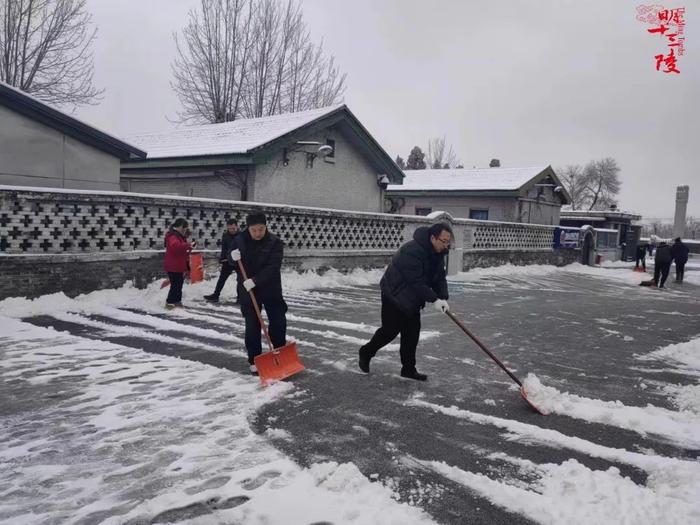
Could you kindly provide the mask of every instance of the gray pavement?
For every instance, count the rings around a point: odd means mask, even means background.
[[[403,500],[421,506],[440,523],[527,523],[527,519],[502,509],[476,494],[423,466],[421,461],[442,461],[467,471],[516,478],[523,476],[512,464],[489,454],[499,452],[540,463],[560,463],[571,457],[593,470],[615,466],[637,483],[645,483],[646,472],[573,451],[514,441],[496,427],[455,418],[406,402],[419,396],[422,401],[536,425],[610,447],[636,451],[652,449],[659,455],[694,459],[700,451],[685,449],[656,437],[558,415],[542,417],[532,412],[511,387],[512,383],[447,317],[427,307],[422,319],[423,329],[434,334],[419,344],[418,369],[430,376],[426,383],[401,379],[397,346],[382,350],[372,362],[372,374],[360,374],[356,366],[358,347],[371,336],[371,329],[341,323],[379,325],[378,288],[370,285],[288,294],[290,335],[299,340],[299,349],[308,370],[293,379],[299,394],[263,407],[253,424],[258,433],[270,428],[286,430],[293,439],[274,440],[277,447],[304,466],[321,461],[354,462],[363,473],[393,487]],[[700,287],[687,284],[659,291],[574,273],[558,272],[548,276],[529,277],[518,274],[450,284],[451,308],[522,379],[532,371],[547,385],[593,399],[618,400],[629,406],[652,405],[674,409],[658,388],[639,388],[639,384],[692,383],[692,378],[635,358],[662,346],[686,341],[700,334]],[[243,373],[247,365],[244,355],[181,347],[174,343],[113,334],[75,323],[44,316],[27,319],[35,324],[128,345],[158,354],[175,355]],[[221,330],[220,320],[230,321],[233,334],[242,337],[242,320],[235,304],[212,305],[197,301],[182,319],[182,336],[231,350],[225,342],[187,334],[188,325]],[[123,321],[95,316],[99,321],[124,326]]]

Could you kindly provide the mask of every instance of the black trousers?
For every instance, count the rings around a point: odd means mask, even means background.
[[[676,281],[679,282],[683,282],[684,274],[684,269],[686,262],[682,262],[680,263],[676,262],[675,264],[676,268]]]
[[[213,295],[218,298],[226,282],[230,276],[234,271],[234,267],[227,262],[223,262],[221,266],[221,271],[214,290]]]
[[[262,353],[261,330],[261,326],[249,296],[241,300],[241,311],[245,321],[245,342],[249,363],[254,365],[254,358]],[[278,348],[286,344],[286,316],[287,306],[284,300],[280,298],[279,300],[267,301],[263,303],[258,303],[261,309],[264,309],[267,314],[268,320],[267,329],[274,347]]]
[[[396,306],[382,294],[381,321],[382,325],[375,333],[370,341],[362,349],[369,357],[374,357],[378,350],[390,343],[400,334],[400,355],[402,368],[407,371],[415,370],[416,364],[416,348],[418,343],[420,331],[420,311],[412,316],[407,315]]]
[[[176,304],[181,303],[182,299],[182,290],[184,282],[184,273],[174,272],[168,272],[168,276],[170,281],[170,285],[168,295],[166,301],[167,304]]]
[[[671,262],[666,262],[664,263],[656,263],[654,271],[654,281],[659,287],[663,287],[669,274],[670,270]],[[659,282],[659,276],[662,277]]]
[[[640,260],[641,262],[641,266],[646,272],[645,255],[639,255],[638,253],[636,257],[635,268],[639,267]]]

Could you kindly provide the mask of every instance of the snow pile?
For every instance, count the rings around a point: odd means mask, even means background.
[[[383,274],[383,269],[366,270],[360,269],[355,269],[347,274],[334,269],[330,269],[322,274],[312,271],[300,272],[283,272],[282,276],[283,290],[298,291],[302,290],[332,288],[339,288],[357,286],[369,286],[378,284]]]
[[[700,376],[700,338],[696,338],[686,342],[667,346],[637,358],[644,361],[661,361],[672,366],[675,371],[695,377]],[[671,397],[674,404],[681,410],[691,411],[700,415],[700,384],[693,385],[665,385],[664,392]]]
[[[515,275],[528,276],[549,276],[561,270],[557,267],[552,265],[535,265],[519,266],[508,263],[500,266],[484,268],[475,268],[471,269],[467,272],[461,272],[448,278],[450,281],[463,282],[473,282],[488,278],[494,278],[511,277]]]
[[[99,313],[102,306],[107,305],[113,308],[138,308],[150,313],[162,313],[167,290],[160,287],[162,280],[151,282],[145,289],[138,289],[130,282],[117,289],[99,290],[71,298],[62,293],[49,294],[33,299],[18,297],[10,298],[0,301],[0,312],[9,317],[20,318],[38,315],[49,315],[57,311],[79,311]],[[366,270],[358,269],[345,273],[332,269],[322,274],[312,271],[300,272],[283,272],[282,276],[284,292],[292,293],[314,289],[341,288],[378,285],[384,270]],[[203,296],[212,292],[214,281],[210,280],[203,283],[185,285],[183,289],[183,302],[203,299]],[[233,289],[233,284],[228,284],[224,291],[224,296]]]
[[[677,412],[651,405],[644,407],[627,406],[619,401],[606,401],[582,397],[574,394],[562,393],[555,388],[544,386],[534,374],[530,373],[523,383],[529,400],[548,413],[555,413],[582,420],[620,427],[644,435],[651,434],[679,445],[694,448],[700,447],[700,420],[690,411]]]
[[[516,460],[529,475],[536,478],[527,489],[515,482],[507,483],[494,480],[482,474],[469,472],[440,462],[425,462],[424,464],[453,481],[480,493],[495,504],[523,515],[539,523],[557,525],[564,523],[586,525],[594,523],[677,524],[696,522],[700,517],[700,510],[697,505],[679,498],[670,493],[658,492],[648,487],[639,486],[630,479],[622,476],[616,467],[611,467],[606,470],[591,470],[572,458],[560,464],[537,464],[523,460]]]
[[[646,485],[638,485],[628,478],[622,476],[617,468],[611,467],[604,471],[590,469],[572,459],[565,460],[562,464],[536,464],[528,460],[512,458],[499,453],[489,455],[514,464],[528,480],[512,479],[496,480],[482,474],[470,472],[436,461],[420,461],[423,465],[475,491],[495,504],[512,511],[521,513],[536,521],[549,524],[568,523],[578,524],[619,522],[651,524],[662,523],[683,525],[700,521],[700,462],[645,454],[609,447],[551,429],[517,421],[474,412],[453,406],[447,407],[422,400],[422,393],[408,401],[406,405],[430,409],[445,415],[484,425],[491,425],[504,431],[502,435],[507,440],[560,449],[566,449],[608,461],[629,465],[647,472]]]
[[[666,385],[663,389],[666,394],[671,398],[675,406],[680,410],[691,411],[700,416],[700,385]]]
[[[668,362],[673,365],[680,371],[700,371],[700,338],[696,338],[687,342],[670,345],[654,351],[644,356],[639,357],[640,360],[662,360]]]

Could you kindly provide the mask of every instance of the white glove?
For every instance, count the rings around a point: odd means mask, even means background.
[[[240,260],[241,260],[241,253],[239,249],[235,249],[231,251],[230,256],[233,261],[236,262]]]
[[[249,278],[244,281],[243,280],[243,285],[246,290],[247,291],[248,291],[252,290],[255,286],[255,284],[253,280]]]
[[[437,310],[442,313],[447,313],[445,312],[449,311],[449,306],[447,301],[443,299],[437,299],[433,304],[436,310]]]

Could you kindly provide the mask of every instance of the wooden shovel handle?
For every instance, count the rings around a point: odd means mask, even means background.
[[[511,379],[521,387],[522,387],[521,381],[509,370],[505,366],[472,332],[449,310],[445,312],[462,330],[467,335],[502,369],[509,375]]]
[[[259,306],[255,297],[253,290],[252,289],[247,291],[249,292],[251,298],[253,306],[263,331],[271,352],[274,352],[274,348],[265,323],[264,323]],[[242,258],[237,261],[244,280],[248,280],[248,277],[242,262]]]

